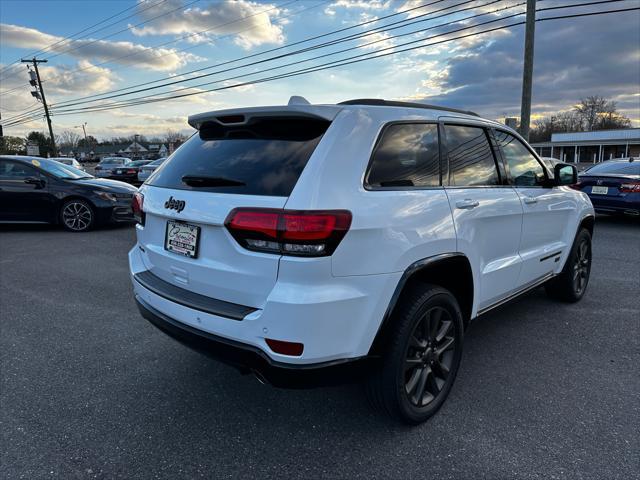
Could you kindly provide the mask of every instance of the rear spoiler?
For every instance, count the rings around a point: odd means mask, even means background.
[[[332,121],[342,109],[342,107],[333,105],[317,105],[292,104],[285,106],[270,106],[220,110],[193,115],[188,118],[189,125],[198,130],[206,122],[216,122],[222,125],[229,126],[238,126],[247,124],[255,117],[296,117],[317,119],[321,120]]]

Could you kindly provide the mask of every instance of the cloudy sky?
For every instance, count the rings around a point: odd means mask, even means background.
[[[419,101],[469,109],[493,119],[519,115],[524,26],[506,26],[524,21],[522,0],[369,0],[273,0],[268,2],[243,0],[85,0],[0,0],[0,110],[5,126],[26,111],[37,117],[4,129],[6,135],[19,135],[46,128],[29,89],[27,67],[15,61],[34,54],[49,61],[40,67],[47,99],[52,106],[55,133],[74,128],[87,121],[87,132],[99,138],[135,134],[163,134],[170,129],[188,132],[187,115],[213,109],[286,103],[290,95],[302,95],[313,103],[332,103],[352,98],[378,98]],[[582,97],[598,94],[616,101],[621,111],[640,127],[640,14],[638,10],[621,13],[538,22],[536,28],[533,104],[534,117],[568,109]],[[625,8],[640,7],[640,0],[625,0],[580,7],[539,11],[538,18]],[[338,62],[337,67],[260,83],[250,83],[265,78],[327,66],[328,62]],[[538,0],[538,9],[576,4],[594,0]],[[126,103],[151,99],[159,101],[131,106]],[[365,59],[369,60],[340,66],[339,62]],[[166,96],[182,96],[166,101]]]

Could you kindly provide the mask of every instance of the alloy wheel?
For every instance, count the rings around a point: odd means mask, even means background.
[[[78,231],[86,230],[90,226],[92,219],[92,213],[89,207],[85,203],[72,201],[65,206],[62,213],[62,216],[65,226],[71,230]]]
[[[444,388],[454,364],[455,351],[457,344],[453,319],[447,310],[441,307],[433,307],[425,312],[415,326],[410,339],[405,358],[404,369],[405,392],[411,404],[419,408],[425,407],[435,400]]]
[[[574,291],[579,295],[583,292],[586,287],[588,281],[591,258],[591,254],[589,242],[585,239],[579,244],[576,253],[576,259],[573,268],[573,281]]]

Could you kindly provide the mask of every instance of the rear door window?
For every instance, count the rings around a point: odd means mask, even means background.
[[[234,126],[225,126],[215,122],[207,122],[202,125],[199,132],[178,149],[152,177],[149,184],[157,187],[225,193],[276,196],[289,196],[299,177],[331,122],[319,119],[262,117],[253,119],[248,125]]]
[[[383,132],[374,152],[366,179],[366,185],[374,188],[397,187],[431,187],[440,185],[439,145],[438,128],[436,124],[403,124],[390,124]]]
[[[501,184],[493,152],[486,132],[482,127],[455,125],[445,125],[445,132],[450,174],[449,183],[453,186],[491,186]]]
[[[31,167],[20,162],[16,162],[3,160],[0,160],[0,178],[10,180],[22,180],[29,177],[35,177],[39,176],[38,171]]]

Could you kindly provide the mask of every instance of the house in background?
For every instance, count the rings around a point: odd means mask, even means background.
[[[132,158],[149,159],[155,159],[169,155],[167,145],[161,144],[146,144],[139,142],[134,142],[130,144],[110,144],[96,145],[91,148],[85,148],[81,147],[74,149],[70,147],[61,147],[59,150],[61,156],[69,157],[73,157],[79,160],[97,161],[105,157],[116,156]]]

